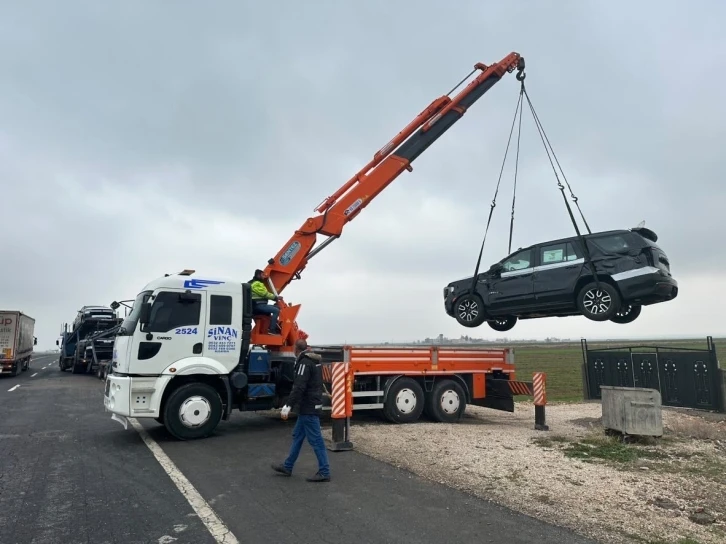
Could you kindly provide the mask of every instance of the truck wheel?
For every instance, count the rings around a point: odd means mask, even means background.
[[[165,427],[174,437],[180,440],[185,440],[203,438],[210,435],[217,426],[221,419],[223,407],[221,398],[213,387],[204,383],[189,383],[182,386],[172,392],[166,402],[163,417]]]
[[[23,363],[22,367],[22,371],[27,371],[29,368],[30,359],[28,357]]]
[[[390,421],[396,423],[412,423],[419,419],[424,407],[424,393],[422,388],[413,378],[403,377],[396,380],[388,391],[385,399],[383,412],[385,417]]]
[[[486,317],[486,313],[482,299],[477,294],[465,294],[455,301],[454,308],[454,314],[457,321],[460,325],[471,328],[480,326],[484,321]]]
[[[453,380],[446,379],[436,383],[431,393],[426,396],[426,414],[437,422],[448,423],[453,423],[459,421],[462,417],[466,408],[466,396],[464,391],[460,384]]]
[[[12,375],[13,376],[17,376],[21,374],[23,365],[22,361],[16,361]]]

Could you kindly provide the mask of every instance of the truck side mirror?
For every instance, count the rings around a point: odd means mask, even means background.
[[[37,337],[34,337],[34,345],[37,345]]]
[[[61,345],[59,344],[59,340],[56,340],[56,346],[57,346]]]
[[[151,305],[148,301],[142,304],[140,311],[139,322],[143,327],[149,323],[151,315]]]

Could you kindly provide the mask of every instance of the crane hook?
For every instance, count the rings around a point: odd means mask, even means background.
[[[516,79],[521,82],[523,82],[526,77],[526,74],[524,73],[525,67],[525,61],[523,57],[518,58],[517,69]]]

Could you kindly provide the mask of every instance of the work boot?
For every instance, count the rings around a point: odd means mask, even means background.
[[[305,479],[309,482],[329,482],[330,480],[330,476],[324,476],[319,473],[321,472],[317,472],[314,476]]]
[[[285,467],[284,464],[272,464],[271,467],[273,470],[283,475],[287,476],[291,476],[292,472]]]

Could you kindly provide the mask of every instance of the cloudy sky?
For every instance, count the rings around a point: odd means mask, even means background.
[[[337,189],[434,98],[447,92],[478,62],[491,63],[516,50],[526,58],[529,94],[592,228],[598,230],[631,227],[643,220],[658,233],[682,290],[677,301],[645,308],[639,320],[628,326],[594,323],[580,317],[523,321],[507,334],[513,338],[693,335],[726,334],[722,311],[726,303],[724,235],[726,108],[722,102],[726,46],[721,24],[726,15],[723,2],[597,2],[593,1],[513,2],[456,1],[445,6],[429,0],[269,2],[124,1],[0,1],[0,198],[4,228],[0,250],[0,309],[20,309],[36,318],[39,348],[53,347],[61,322],[72,320],[79,306],[132,298],[152,278],[185,268],[245,280],[278,251],[322,199]],[[475,331],[461,327],[443,312],[442,287],[473,272],[519,89],[512,73],[490,90],[458,123],[349,225],[342,237],[319,255],[284,293],[287,301],[303,304],[299,325],[317,342],[404,341],[436,335],[500,337],[486,325]],[[516,248],[574,232],[530,116],[524,115],[514,239]],[[484,260],[488,265],[506,255],[513,171],[507,168]]]

